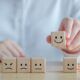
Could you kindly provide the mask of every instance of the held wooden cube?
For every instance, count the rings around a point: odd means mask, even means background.
[[[17,72],[23,73],[30,72],[30,59],[22,57],[18,58],[17,59]]]
[[[4,73],[9,72],[16,72],[16,58],[6,58],[2,59],[2,72],[6,72]]]
[[[51,42],[52,46],[53,46],[64,49],[65,47],[66,49],[66,35],[65,31],[59,31],[57,32],[52,32],[51,35]]]
[[[67,57],[66,59],[66,56],[63,60],[63,71],[65,72],[74,73],[72,72],[77,72],[77,58],[75,57],[76,58],[72,57]]]
[[[31,61],[31,72],[36,73],[42,73],[46,72],[46,60],[41,58],[32,58]]]

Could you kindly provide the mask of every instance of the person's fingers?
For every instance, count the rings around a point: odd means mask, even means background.
[[[70,39],[68,44],[70,45],[70,44],[73,40],[77,34],[80,30],[80,22],[78,20],[74,20],[73,26]]]
[[[0,52],[0,64],[2,61],[2,56]]]
[[[79,54],[80,56],[80,50],[71,51],[67,50],[62,50],[63,53],[68,54],[76,54],[74,55],[78,54],[77,55]]]
[[[1,56],[0,54],[0,63],[2,63],[3,58],[7,58],[7,56],[3,55]]]
[[[65,19],[63,19],[60,25],[59,30],[60,31],[65,31],[64,25],[65,27],[64,20]]]
[[[8,57],[5,53],[4,51],[0,51],[0,59],[1,61],[3,57]]]
[[[2,62],[2,58],[5,57],[7,57],[6,53],[3,51],[2,51],[1,47],[0,48],[0,64]],[[2,44],[2,42],[0,42],[0,46],[3,45]]]
[[[72,53],[76,52],[80,52],[80,46],[76,47],[78,48],[75,48],[69,52],[74,52]]]
[[[4,40],[4,44],[5,46],[10,52],[14,57],[19,57],[20,56],[18,51],[16,50],[10,42],[6,40],[5,42]]]
[[[72,29],[73,23],[73,19],[69,18],[64,18],[61,23],[59,30],[61,31],[65,30],[63,31],[66,31],[67,37],[70,38]]]
[[[74,50],[79,48],[80,46],[80,30],[78,33],[68,48],[69,50],[73,50],[74,48]]]
[[[6,40],[12,44],[12,45],[20,55],[22,57],[26,56],[25,55],[25,53],[20,46],[16,43],[10,40]]]
[[[50,34],[47,38],[47,41],[50,45],[51,43],[51,38]]]
[[[4,52],[5,54],[6,55],[12,57],[13,57],[13,56],[9,50],[5,47],[4,43],[0,45],[0,51]]]

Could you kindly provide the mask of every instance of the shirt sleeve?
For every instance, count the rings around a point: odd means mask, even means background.
[[[73,4],[71,12],[71,17],[74,18],[80,19],[80,0],[72,0],[73,2]]]
[[[7,31],[5,26],[4,30],[0,29],[0,42],[5,41],[3,40],[9,39],[13,40],[17,42],[17,34],[15,32],[11,31],[9,27],[6,28],[8,29]]]
[[[11,0],[1,0],[0,3],[0,41],[2,41],[6,39],[11,39],[17,41],[17,31],[15,25],[16,12],[17,8],[17,1],[15,0],[11,1],[13,0],[9,1]]]

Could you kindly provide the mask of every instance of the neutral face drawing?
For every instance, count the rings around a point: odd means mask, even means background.
[[[34,69],[37,70],[42,70],[42,63],[35,63],[34,65]]]
[[[32,59],[32,72],[45,72],[45,68],[46,70],[45,65],[45,60],[41,59]]]

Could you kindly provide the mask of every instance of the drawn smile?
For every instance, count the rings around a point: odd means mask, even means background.
[[[66,68],[69,70],[73,70],[75,68]]]
[[[61,41],[58,41],[54,40],[55,43],[62,43],[63,42],[63,38]]]

